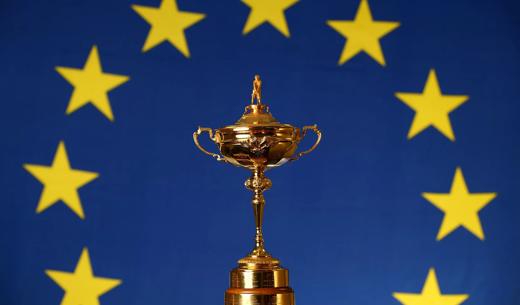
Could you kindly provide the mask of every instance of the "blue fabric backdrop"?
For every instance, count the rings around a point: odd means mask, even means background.
[[[443,294],[469,294],[466,304],[514,305],[520,303],[520,157],[520,100],[520,6],[517,1],[369,1],[374,19],[400,22],[400,26],[380,40],[386,63],[384,68],[364,52],[338,66],[345,39],[325,23],[329,20],[353,20],[360,1],[301,1],[284,11],[291,35],[288,39],[270,24],[263,24],[246,35],[241,33],[251,8],[238,1],[178,0],[179,10],[204,13],[207,17],[185,31],[191,55],[188,59],[167,41],[146,52],[140,52],[151,27],[130,6],[136,4],[158,8],[159,0],[111,1],[25,1],[3,0],[0,4],[1,109],[0,114],[1,163],[0,186],[0,304],[61,304],[64,291],[46,275],[45,270],[73,271],[84,247],[88,248],[95,276],[120,279],[122,284],[100,297],[101,304],[222,304],[230,268],[251,249],[254,226],[249,191],[242,186],[248,171],[219,163],[198,152],[191,137],[198,125],[218,128],[236,121],[249,101],[252,76],[258,72],[264,80],[264,99],[278,120],[300,126],[317,123],[325,135],[317,150],[299,161],[268,172],[274,187],[266,193],[265,228],[266,246],[289,269],[298,304],[400,304],[391,294],[398,292],[420,293],[429,269],[434,268]],[[99,177],[78,190],[85,216],[82,220],[60,201],[39,214],[35,210],[44,186],[22,167],[26,164],[50,165],[60,141],[64,141],[72,168],[100,173]],[[130,80],[108,93],[115,119],[112,123],[91,104],[65,115],[73,87],[55,70],[55,66],[82,68],[93,45],[97,45],[104,72],[130,76]],[[449,193],[456,167],[462,168],[470,193],[497,193],[497,197],[478,213],[486,239],[482,240],[463,227],[459,228],[441,240],[435,240],[445,214],[420,195],[424,192]],[[449,115],[456,139],[450,140],[432,126],[411,139],[406,138],[415,113],[395,96],[396,92],[422,92],[429,70],[435,69],[443,94],[469,95],[469,100]],[[312,145],[310,138],[301,145]]]

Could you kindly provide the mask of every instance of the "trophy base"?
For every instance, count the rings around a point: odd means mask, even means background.
[[[263,260],[262,262],[249,258],[239,260],[239,266],[231,271],[230,276],[230,286],[225,293],[225,305],[294,305],[294,292],[289,286],[289,281],[288,270],[281,267],[278,260],[272,258],[267,261]]]

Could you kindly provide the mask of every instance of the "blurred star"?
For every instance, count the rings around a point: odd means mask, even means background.
[[[69,114],[89,103],[93,105],[110,120],[113,121],[114,119],[107,93],[113,89],[128,81],[129,77],[115,74],[103,73],[98,51],[97,47],[93,46],[83,69],[70,68],[66,67],[56,67],[56,71],[72,85],[74,89],[65,114]]]
[[[404,305],[458,305],[462,303],[467,299],[468,299],[469,295],[465,294],[442,294],[440,289],[434,268],[430,268],[430,269],[423,287],[422,292],[418,294],[410,293],[403,293],[399,292],[393,293],[393,297],[397,300]]]
[[[468,189],[461,169],[457,167],[453,180],[450,192],[449,194],[429,193],[423,193],[422,196],[436,207],[445,213],[445,215],[437,236],[437,240],[441,240],[456,229],[462,226],[464,227],[480,239],[484,240],[484,235],[481,223],[478,215],[479,211],[487,205],[496,197],[496,193],[470,193]]]
[[[384,66],[386,65],[383,53],[380,44],[380,40],[389,33],[399,27],[400,23],[398,22],[375,21],[373,20],[369,5],[367,0],[362,0],[360,4],[355,17],[353,21],[337,20],[328,20],[327,24],[347,39],[339,60],[339,65],[343,64],[358,54],[363,51],[369,55],[381,65]]]
[[[84,219],[84,214],[78,193],[78,189],[98,177],[98,173],[71,169],[64,142],[60,142],[51,166],[46,166],[30,164],[24,164],[24,168],[44,185],[36,211],[38,213],[40,213],[61,200],[65,204],[82,219]]]
[[[409,140],[430,126],[434,127],[451,141],[455,141],[455,137],[449,117],[449,113],[456,109],[461,105],[466,102],[469,96],[465,95],[443,95],[440,88],[434,68],[431,69],[422,93],[409,93],[397,92],[395,96],[416,112],[407,137]]]
[[[73,273],[53,270],[45,270],[46,274],[58,285],[66,292],[61,302],[61,305],[99,305],[99,297],[121,284],[121,280],[94,276],[89,256],[88,249],[84,247],[81,256]]]
[[[190,58],[190,53],[184,31],[205,18],[205,14],[181,11],[178,8],[175,0],[163,0],[159,8],[137,5],[132,5],[133,10],[137,13],[150,24],[151,28],[142,49],[143,53],[149,50],[167,40],[186,57]]]
[[[245,35],[264,23],[268,22],[286,37],[290,37],[290,34],[284,11],[298,2],[298,0],[242,0],[242,2],[251,8],[251,10],[243,30],[243,34]]]
[[[66,67],[56,67],[56,71],[72,85],[74,89],[65,114],[70,114],[88,103],[92,104],[110,120],[114,120],[113,115],[107,94],[111,90],[128,81],[129,77],[120,75],[103,73],[97,47],[93,46],[83,69],[70,68]]]

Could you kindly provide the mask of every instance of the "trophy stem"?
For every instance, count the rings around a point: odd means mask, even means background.
[[[265,202],[263,192],[271,187],[272,183],[270,179],[266,178],[264,174],[265,168],[266,167],[256,166],[253,170],[252,176],[245,182],[245,186],[253,192],[252,204],[254,213],[256,229],[255,240],[255,247],[249,256],[251,258],[264,257],[270,257],[264,247],[264,242],[262,230],[263,218],[263,214]]]
[[[280,261],[272,257],[265,249],[262,231],[263,213],[265,202],[263,192],[272,186],[271,180],[264,176],[265,167],[261,166],[255,166],[252,170],[252,176],[245,182],[245,186],[253,192],[252,202],[255,219],[256,228],[255,241],[255,247],[251,253],[238,261],[238,267],[233,269],[230,274],[230,288],[226,289],[224,305],[294,305],[294,293],[292,289],[289,285],[289,275],[288,270],[280,266]]]

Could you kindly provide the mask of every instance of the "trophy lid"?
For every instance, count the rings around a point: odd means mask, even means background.
[[[251,97],[251,104],[245,107],[244,113],[238,121],[233,125],[226,126],[225,128],[231,128],[249,126],[278,126],[293,127],[287,124],[282,124],[275,119],[269,110],[269,106],[262,103],[261,98],[261,88],[262,82],[259,75],[255,75],[253,83],[253,89]]]
[[[244,141],[259,139],[269,139],[276,143],[285,142],[298,143],[300,135],[300,129],[288,124],[284,124],[277,121],[270,112],[268,106],[262,103],[261,98],[261,81],[259,75],[255,75],[253,83],[253,90],[251,96],[251,104],[245,107],[244,112],[240,119],[233,124],[225,126],[216,130],[215,140],[217,144],[228,143],[234,145],[242,145]]]
[[[252,104],[245,107],[244,113],[241,117],[234,125],[278,125],[280,124],[272,115],[269,111],[269,107],[267,105],[258,103],[259,104]]]

